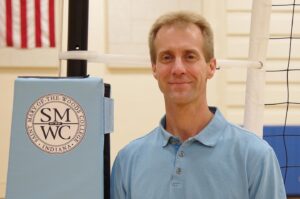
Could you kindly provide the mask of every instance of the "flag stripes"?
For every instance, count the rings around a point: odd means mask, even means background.
[[[35,20],[31,20],[35,18],[35,6],[34,1],[30,0],[30,1],[27,0],[27,11],[28,9],[27,16],[27,46],[28,48],[32,48],[36,47],[35,42]]]
[[[55,47],[55,21],[54,0],[0,0],[0,47],[30,48],[49,47]]]
[[[12,21],[12,0],[6,0],[6,38],[7,46],[13,46],[12,33],[12,24],[13,26]],[[4,28],[5,30],[5,27]]]
[[[35,0],[35,37],[36,45],[37,47],[41,47],[41,15],[40,4],[40,0]]]
[[[11,1],[12,17],[12,34],[10,36],[12,40],[12,44],[11,46],[18,48],[20,48],[21,33],[20,30],[20,16],[21,18],[20,11],[20,0],[9,0]],[[9,25],[8,23],[7,25]]]
[[[54,33],[55,28],[55,24],[54,17],[51,17],[55,15],[54,10],[54,0],[49,0],[49,37],[50,47],[55,47],[55,31]]]
[[[5,23],[3,21],[7,18],[5,17],[6,13],[6,10],[4,1],[0,1],[0,25]],[[3,38],[3,40],[0,39],[0,46],[4,46],[6,43],[6,33],[4,29],[5,28],[0,28],[0,38]]]
[[[27,0],[19,0],[21,1],[20,5],[21,9],[20,8],[21,24],[21,48],[27,48],[27,18],[26,9],[27,11],[26,4],[27,6],[26,1]]]
[[[49,17],[48,13],[49,7],[47,1],[43,0],[40,0],[41,6],[41,38],[42,44],[49,46]]]

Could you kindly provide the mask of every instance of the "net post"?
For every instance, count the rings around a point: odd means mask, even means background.
[[[109,134],[104,134],[104,152],[103,150],[104,158],[103,164],[104,180],[104,199],[110,199],[110,175],[111,171],[110,168],[111,168],[110,161],[111,161],[110,156],[110,134],[108,133]],[[104,91],[104,97],[110,98],[111,96],[111,85],[106,83],[104,84],[105,88],[104,86],[105,93]]]
[[[70,0],[69,3],[68,26],[68,51],[72,51],[87,50],[88,48],[88,28],[89,6],[89,0]],[[110,134],[104,134],[103,169],[104,180],[103,184],[103,198],[110,199]],[[67,64],[67,77],[87,77],[87,60],[81,59],[68,59]],[[105,84],[104,91],[104,97],[110,98],[111,89],[109,84]]]
[[[88,50],[88,27],[89,5],[89,0],[73,0],[69,2],[68,21],[68,51],[84,50]],[[67,60],[67,77],[82,76],[87,76],[87,60]]]
[[[246,128],[255,133],[262,138],[263,131],[264,116],[264,98],[265,76],[265,69],[260,69],[248,68],[247,71],[246,92],[245,99],[244,126]],[[257,60],[265,63],[267,52],[269,37],[269,31],[271,11],[272,4],[271,0],[253,0],[252,7],[251,21],[250,36],[249,49],[249,53],[248,60]]]

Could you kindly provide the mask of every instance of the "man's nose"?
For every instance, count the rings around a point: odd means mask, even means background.
[[[182,58],[178,57],[177,59],[176,57],[174,64],[172,68],[172,74],[175,75],[180,75],[185,74],[186,70],[185,66],[183,62]]]

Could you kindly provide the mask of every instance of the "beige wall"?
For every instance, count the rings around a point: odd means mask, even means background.
[[[93,51],[128,54],[133,53],[143,55],[147,53],[146,37],[150,25],[157,16],[168,10],[187,9],[198,11],[207,17],[215,30],[216,52],[217,58],[228,59],[246,59],[248,54],[248,46],[250,19],[251,0],[148,0],[90,0],[89,49]],[[156,126],[164,112],[163,98],[151,73],[150,66],[136,68],[132,67],[108,66],[93,63],[89,65],[89,75],[100,77],[112,85],[112,96],[115,101],[115,130],[112,136],[111,152],[113,161],[118,151],[131,140],[141,136],[148,132]],[[56,57],[59,49],[26,52],[9,49],[0,49],[0,97],[1,101],[0,108],[0,163],[0,198],[4,196],[5,189],[9,143],[12,110],[13,88],[13,81],[17,75],[35,75],[56,76],[58,72],[58,61]],[[244,69],[226,69],[218,71],[215,78],[209,82],[208,95],[210,104],[219,106],[229,120],[241,124],[243,119],[244,95],[246,74]],[[285,95],[285,76],[281,74],[268,74],[267,81],[266,102],[283,100]],[[267,69],[276,68],[285,63],[285,58],[282,52],[287,52],[285,43],[270,43]],[[290,21],[290,17],[287,11],[282,9],[273,11],[271,27],[272,35],[276,36],[285,34],[284,30]],[[282,124],[284,115],[284,107],[277,108],[267,108],[265,121],[269,124]],[[291,85],[292,97],[293,101],[300,101],[299,85],[300,81],[296,72],[290,75],[292,81]],[[300,115],[299,107],[293,107],[290,111],[289,123],[298,124]],[[299,55],[294,54],[293,66],[300,66]],[[62,49],[66,50],[66,31],[64,32]],[[296,34],[300,36],[300,26],[295,29]],[[65,62],[63,62],[62,75],[66,71]],[[299,45],[295,45],[294,51],[299,52]],[[300,18],[300,14],[297,10],[297,22]],[[63,22],[65,31],[66,29],[66,18]],[[67,8],[67,1],[64,1],[64,8]],[[154,9],[159,5],[159,9]]]

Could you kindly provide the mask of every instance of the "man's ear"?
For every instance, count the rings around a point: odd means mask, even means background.
[[[152,73],[155,79],[157,79],[157,75],[156,70],[157,70],[156,65],[155,63],[152,63]]]
[[[207,76],[209,80],[210,79],[213,77],[216,70],[216,60],[217,59],[213,58],[209,61],[208,66],[208,72],[207,70],[208,74]]]

